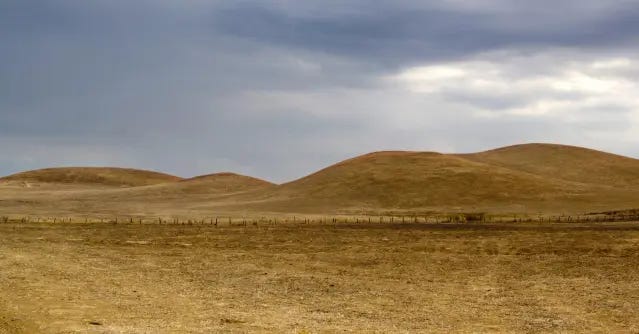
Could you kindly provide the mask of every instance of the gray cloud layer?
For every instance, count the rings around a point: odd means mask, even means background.
[[[464,7],[446,6],[437,2],[426,3],[422,2],[394,4],[390,2],[372,5],[368,2],[360,2],[345,13],[330,16],[318,15],[304,15],[267,6],[243,5],[217,11],[214,21],[218,31],[266,43],[332,53],[380,63],[402,65],[408,62],[422,62],[426,60],[468,56],[473,53],[499,48],[533,46],[558,46],[601,47],[606,45],[629,44],[637,41],[636,33],[639,28],[639,8],[634,4],[613,4],[603,8],[593,8],[586,2],[574,2],[538,1],[533,5],[522,2],[520,6],[508,9],[509,3],[498,4],[504,8],[488,6],[486,11],[467,11]]]
[[[632,92],[638,87],[636,58],[639,32],[639,3],[635,1],[430,1],[246,1],[228,2],[190,1],[57,0],[7,0],[0,2],[0,124],[0,174],[56,165],[116,165],[157,169],[185,176],[229,169],[281,182],[298,177],[332,162],[371,150],[398,149],[469,151],[528,141],[557,141],[639,156],[635,134],[639,127],[639,109]]]

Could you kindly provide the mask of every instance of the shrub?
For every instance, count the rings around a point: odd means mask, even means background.
[[[484,213],[464,213],[465,220],[468,222],[480,222],[485,220],[486,214]]]

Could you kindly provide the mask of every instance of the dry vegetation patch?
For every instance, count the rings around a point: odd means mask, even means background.
[[[439,224],[321,226],[296,224],[275,226],[219,227],[208,226],[77,224],[0,224],[0,296],[0,324],[6,323],[8,313],[21,326],[31,325],[43,332],[276,332],[580,332],[630,332],[639,330],[634,320],[639,316],[639,226],[636,222],[611,224],[503,224],[483,225]]]

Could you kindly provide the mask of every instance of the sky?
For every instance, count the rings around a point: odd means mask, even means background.
[[[582,146],[639,158],[639,0],[473,0],[259,0],[255,1],[173,0],[0,0],[0,175],[38,168],[61,166],[116,166],[157,170],[185,177],[224,171],[238,172],[277,182],[290,181],[347,158],[374,151],[395,150],[474,152],[520,143],[548,142]]]

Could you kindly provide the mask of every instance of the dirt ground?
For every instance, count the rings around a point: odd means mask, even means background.
[[[523,333],[580,332],[603,333],[639,333],[639,223],[593,224],[559,224],[447,225],[425,224],[317,225],[237,226],[9,223],[0,226],[0,333],[243,333],[247,332],[312,333],[356,332],[403,333],[429,332],[450,333],[502,332]]]

